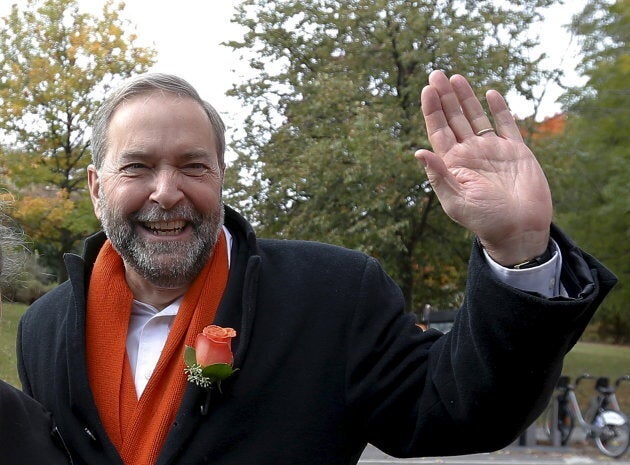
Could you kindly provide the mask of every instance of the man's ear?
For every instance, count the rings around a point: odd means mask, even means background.
[[[90,164],[87,169],[88,181],[88,186],[93,207],[94,212],[97,218],[100,220],[100,190],[101,184],[97,169],[94,165]]]

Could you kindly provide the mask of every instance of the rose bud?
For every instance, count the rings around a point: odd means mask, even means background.
[[[231,328],[224,328],[214,325],[209,325],[204,328],[203,332],[198,335],[195,342],[196,361],[200,366],[205,367],[214,364],[222,363],[231,365],[233,362],[233,356],[231,348],[231,339],[236,336],[236,331]]]

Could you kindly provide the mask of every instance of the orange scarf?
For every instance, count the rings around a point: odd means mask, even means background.
[[[185,345],[193,346],[196,335],[213,322],[220,301],[227,282],[228,268],[226,239],[222,231],[211,258],[186,292],[154,371],[141,397],[137,398],[133,376],[126,352],[126,340],[133,296],[126,282],[123,261],[109,241],[105,242],[97,258],[90,281],[87,300],[86,345],[89,382],[101,420],[110,438],[126,465],[150,465],[156,462],[182,399],[186,386],[183,355]]]

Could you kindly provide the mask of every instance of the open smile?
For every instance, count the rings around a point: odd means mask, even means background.
[[[174,236],[180,234],[184,230],[188,223],[183,220],[174,220],[172,221],[166,221],[144,222],[143,226],[153,234],[157,236]]]

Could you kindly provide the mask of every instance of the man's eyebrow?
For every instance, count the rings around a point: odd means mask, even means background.
[[[215,152],[202,148],[194,149],[194,148],[182,153],[177,157],[183,159],[194,159],[202,157],[211,157],[215,156]]]
[[[202,158],[206,158],[215,156],[215,152],[202,148],[193,148],[177,155],[175,158],[182,161]],[[142,159],[163,158],[160,156],[156,156],[149,152],[139,149],[138,150],[132,149],[121,151],[119,157],[119,161],[135,160]]]
[[[118,157],[120,161],[123,161],[129,159],[136,159],[149,158],[150,154],[144,151],[140,150],[135,150],[131,149],[133,150],[125,150],[120,153],[119,157]]]

